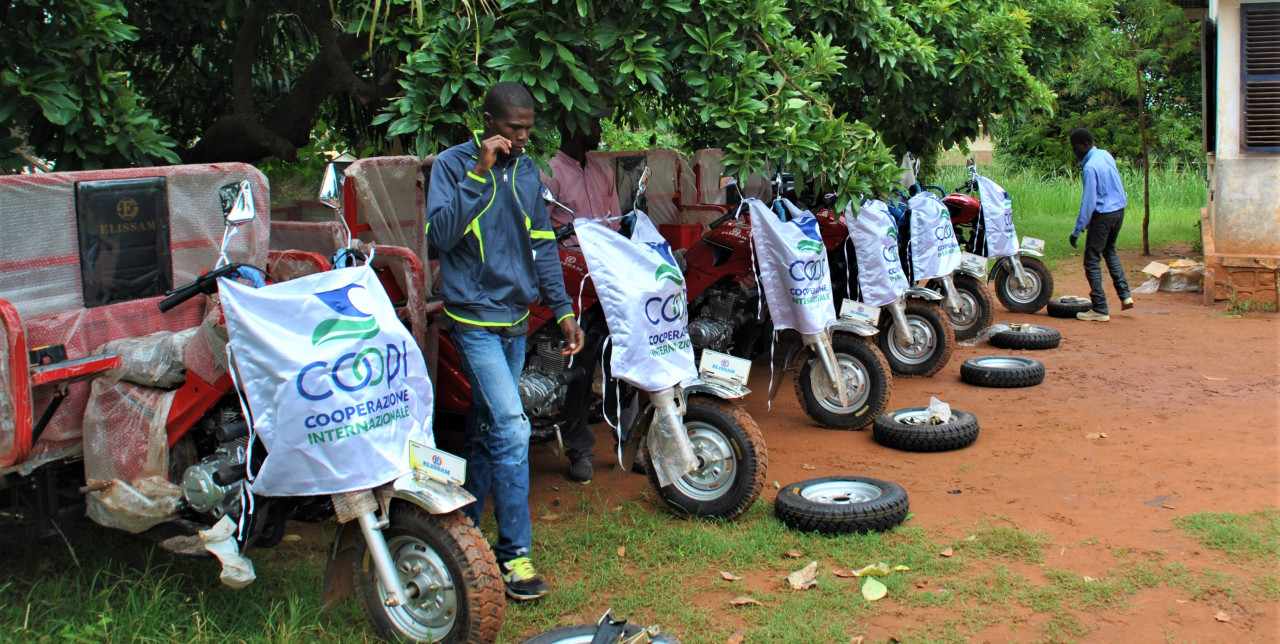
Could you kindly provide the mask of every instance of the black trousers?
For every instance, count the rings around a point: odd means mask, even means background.
[[[1091,308],[1097,313],[1108,314],[1107,298],[1103,289],[1100,262],[1105,259],[1114,287],[1119,298],[1123,300],[1132,295],[1116,250],[1116,242],[1123,222],[1124,208],[1108,213],[1095,212],[1086,228],[1087,234],[1083,265],[1090,287]]]

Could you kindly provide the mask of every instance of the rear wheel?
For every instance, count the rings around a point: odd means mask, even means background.
[[[354,576],[356,591],[366,615],[379,636],[390,641],[403,640],[437,642],[453,644],[491,642],[497,637],[505,614],[504,586],[495,558],[484,536],[458,511],[435,516],[409,503],[397,502],[391,506],[389,526],[382,530],[401,584],[411,596],[407,606],[387,606],[388,594],[382,585],[363,536],[358,539]]]
[[[999,332],[992,335],[989,341],[991,345],[1000,348],[1018,350],[1039,350],[1052,349],[1058,347],[1061,341],[1061,335],[1059,331],[1048,327],[1030,324],[1013,324],[1009,330]]]
[[[863,429],[883,410],[889,400],[891,388],[890,368],[885,358],[869,340],[845,333],[834,333],[831,338],[837,364],[845,383],[848,405],[842,405],[837,390],[829,378],[820,358],[812,355],[801,369],[795,381],[796,394],[806,414],[817,423],[832,429],[853,430]]]
[[[906,451],[921,452],[932,452],[959,449],[971,444],[978,438],[979,424],[975,415],[964,410],[952,409],[949,422],[936,424],[930,423],[928,407],[915,407],[886,412],[877,416],[874,422],[873,436],[876,441],[885,446]]]
[[[984,356],[968,359],[962,363],[960,373],[962,381],[979,386],[1006,388],[1013,388],[1033,386],[1043,382],[1046,372],[1044,365],[1035,359],[1010,356]]]
[[[763,487],[768,460],[762,435],[758,426],[746,411],[727,401],[704,395],[692,395],[689,399],[683,421],[692,443],[697,465],[693,471],[666,487],[660,487],[655,467],[646,468],[650,480],[668,506],[679,515],[716,518],[730,520],[744,513],[758,497]]]
[[[1010,265],[1010,260],[1003,258],[998,264],[992,280],[996,283],[996,294],[1003,306],[1012,312],[1032,314],[1045,307],[1051,299],[1054,287],[1053,276],[1041,260],[1028,256],[1022,256],[1018,259],[1023,266],[1027,281],[1025,286],[1020,285]]]
[[[940,371],[948,362],[955,344],[955,334],[950,322],[936,303],[913,299],[906,301],[905,317],[913,340],[904,343],[896,334],[894,318],[886,313],[881,316],[888,321],[877,337],[878,344],[894,375],[909,377],[929,377]]]
[[[1089,311],[1092,307],[1091,302],[1088,298],[1084,298],[1077,296],[1062,296],[1048,302],[1047,309],[1047,313],[1050,317],[1061,318],[1068,318],[1075,319],[1077,313]]]

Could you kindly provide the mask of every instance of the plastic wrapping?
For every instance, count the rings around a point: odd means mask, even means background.
[[[927,408],[929,424],[944,424],[950,422],[952,418],[952,413],[949,404],[931,396],[929,404]]]
[[[682,421],[682,414],[675,401],[675,389],[670,388],[650,393],[651,400],[655,411],[646,440],[651,465],[654,469],[661,488],[675,482],[693,470],[697,464],[692,445]]]
[[[84,457],[86,482],[91,491],[86,495],[87,515],[101,525],[136,533],[144,531],[174,517],[183,496],[181,488],[168,481],[168,445],[165,425],[175,392],[100,377],[92,381],[91,392],[84,414]]]
[[[361,159],[351,164],[345,171],[349,189],[354,189],[355,201],[354,215],[357,227],[368,225],[371,231],[356,234],[360,240],[408,248],[425,263],[425,188],[423,160],[415,156],[392,156]],[[351,202],[344,199],[344,208],[351,209]]]
[[[221,308],[215,295],[208,298],[207,312],[199,327],[199,331],[188,341],[184,350],[184,362],[189,372],[209,384],[214,384],[227,374],[226,346],[228,339],[225,327],[219,324],[221,317]]]
[[[206,549],[217,557],[223,566],[219,579],[229,587],[237,590],[243,588],[254,581],[256,577],[252,561],[241,554],[235,537],[236,525],[229,517],[223,516],[215,525],[206,530],[199,531],[199,536]]]
[[[991,336],[1004,331],[1010,330],[1011,325],[1003,323],[998,323],[983,329],[974,337],[968,340],[957,342],[961,346],[975,346],[980,343],[988,341]]]
[[[11,377],[9,373],[10,365],[8,339],[8,330],[2,318],[0,318],[0,464],[4,461],[13,449],[14,435],[16,431],[16,422],[14,405],[10,392]]]
[[[227,183],[249,179],[260,215],[233,238],[228,251],[235,260],[261,266],[266,260],[270,226],[267,178],[250,165],[235,163],[220,164],[0,176],[0,228],[19,243],[8,244],[0,263],[0,298],[11,302],[22,317],[28,347],[63,345],[70,360],[86,357],[94,349],[110,341],[150,334],[161,330],[180,331],[200,323],[203,299],[194,299],[163,315],[156,309],[160,296],[85,309],[77,235],[76,182],[112,180],[162,176],[166,179],[173,284],[185,284],[215,264],[224,228],[217,188]],[[83,382],[70,384],[68,394],[28,457],[28,463],[73,455],[81,449],[81,428],[90,386]],[[45,392],[32,402],[36,415],[47,407],[51,396]]]
[[[178,332],[162,331],[141,337],[114,340],[98,348],[94,353],[101,355],[116,355],[121,358],[122,366],[103,375],[109,378],[115,378],[141,385],[169,389],[180,385],[185,379],[185,367],[183,356],[186,345],[197,333],[198,326]]]
[[[331,257],[336,249],[345,246],[347,233],[345,227],[336,219],[337,215],[330,209],[331,220],[322,222],[308,221],[283,221],[273,222],[269,246],[272,251],[297,250],[317,253],[326,258]]]

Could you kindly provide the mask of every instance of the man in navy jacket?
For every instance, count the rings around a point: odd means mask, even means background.
[[[478,499],[462,511],[478,526],[486,497],[492,493],[499,537],[493,549],[503,572],[508,596],[521,600],[535,599],[548,593],[548,587],[532,565],[528,451],[531,429],[519,396],[518,383],[524,364],[529,305],[539,297],[553,312],[568,342],[567,355],[579,352],[583,339],[564,286],[555,239],[540,193],[540,177],[533,161],[523,154],[534,122],[533,98],[519,83],[501,82],[490,87],[483,104],[483,133],[438,155],[433,164],[427,204],[427,241],[439,250],[445,320],[473,392],[462,456],[468,461],[465,489]]]

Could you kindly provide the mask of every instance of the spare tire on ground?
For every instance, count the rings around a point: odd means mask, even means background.
[[[984,356],[967,359],[962,363],[960,373],[962,381],[977,386],[1011,388],[1034,386],[1044,381],[1046,371],[1043,364],[1034,359],[1011,356]]]
[[[975,415],[965,410],[951,409],[951,420],[945,423],[930,424],[928,407],[912,407],[882,413],[874,419],[873,436],[876,441],[885,446],[906,451],[921,452],[947,451],[967,447],[977,439],[979,432],[979,424]]]
[[[904,521],[910,507],[905,489],[894,483],[874,478],[857,476],[830,476],[800,481],[783,487],[775,500],[775,516],[791,529],[829,534],[863,533],[888,530]]]
[[[1084,312],[1091,310],[1091,301],[1087,298],[1069,295],[1059,297],[1049,301],[1047,305],[1047,313],[1050,317],[1061,318],[1075,318],[1077,313]]]
[[[992,335],[989,340],[990,344],[999,348],[1017,350],[1044,350],[1058,347],[1061,341],[1061,333],[1054,328],[1031,324],[1012,324],[1008,330],[998,332]]]

